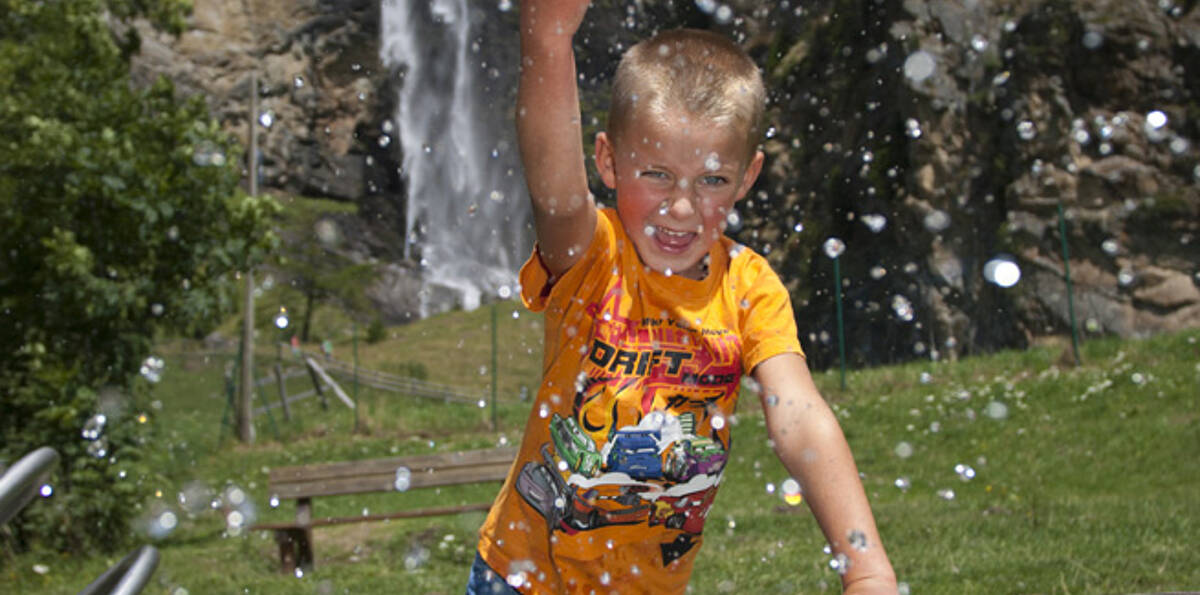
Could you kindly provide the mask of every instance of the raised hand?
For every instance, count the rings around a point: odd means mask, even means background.
[[[573,36],[580,26],[591,0],[521,0],[521,19],[522,33],[527,34],[531,33],[538,37],[547,36]]]

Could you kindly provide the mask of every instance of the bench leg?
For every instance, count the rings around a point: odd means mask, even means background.
[[[291,575],[295,573],[297,568],[307,570],[313,567],[313,558],[311,532],[311,528],[305,527],[296,527],[294,528],[278,529],[274,530],[274,537],[279,547],[282,573]]]

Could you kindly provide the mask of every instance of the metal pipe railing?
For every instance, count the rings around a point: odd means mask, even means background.
[[[144,589],[154,572],[159,562],[159,552],[153,546],[144,545],[128,555],[112,567],[81,591],[78,595],[136,595]]]
[[[25,507],[36,494],[42,478],[49,473],[59,460],[59,454],[51,447],[40,447],[22,458],[0,476],[0,525],[5,524]]]

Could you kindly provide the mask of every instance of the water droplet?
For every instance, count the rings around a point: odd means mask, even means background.
[[[276,495],[272,495],[270,498],[268,503],[271,508],[277,508],[280,504],[280,498]]]
[[[715,10],[714,17],[717,23],[724,25],[729,24],[733,18],[733,11],[728,5],[722,4]]]
[[[272,111],[265,111],[260,114],[258,120],[261,126],[265,128],[270,129],[275,121],[275,117]]]
[[[793,231],[796,233],[801,233],[804,229],[804,224],[801,222],[797,222],[793,227]],[[1198,167],[1198,172],[1200,172],[1200,167]],[[1197,177],[1200,178],[1200,176]]]
[[[868,541],[864,532],[857,529],[853,529],[848,532],[847,538],[849,545],[856,550],[861,551],[866,551],[868,547]]]
[[[972,37],[971,44],[972,48],[977,52],[983,52],[989,47],[989,42],[986,37],[980,34],[977,34]]]
[[[393,485],[396,491],[403,492],[408,490],[411,486],[411,478],[412,474],[410,469],[402,466],[396,469],[394,482]]]
[[[1037,135],[1037,130],[1035,124],[1029,120],[1023,120],[1017,124],[1017,132],[1020,139],[1028,141],[1034,139]]]
[[[89,455],[99,458],[103,458],[108,456],[108,440],[102,437],[88,443],[88,451]]]
[[[984,414],[991,419],[1000,420],[1006,419],[1008,415],[1008,407],[1004,403],[997,401],[990,401],[984,408]]]
[[[716,430],[720,430],[724,428],[726,423],[725,418],[721,415],[717,415],[712,418],[711,423],[712,428]]]
[[[655,226],[647,224],[643,229],[644,234],[647,236],[653,236],[655,232]]]
[[[1142,373],[1136,372],[1131,375],[1130,380],[1136,385],[1140,386],[1146,384],[1146,378]]]
[[[1115,256],[1119,251],[1119,246],[1118,242],[1114,239],[1109,238],[1103,241],[1101,245],[1103,252],[1110,256]]]
[[[892,297],[891,307],[895,315],[901,320],[905,322],[911,322],[914,318],[914,309],[910,300],[901,294],[897,294]]]
[[[1146,116],[1146,123],[1147,127],[1157,130],[1166,126],[1168,122],[1168,118],[1166,114],[1160,110],[1156,110],[1149,112]]]
[[[907,491],[911,486],[911,482],[909,478],[901,476],[897,478],[894,482],[895,487],[903,491]]]
[[[501,12],[508,12],[512,9],[513,5],[511,0],[499,0],[497,8]]]
[[[912,445],[905,441],[900,441],[894,449],[894,453],[898,458],[907,459],[913,455],[914,449]]]
[[[384,148],[388,147],[391,143],[391,136],[385,134],[378,136],[377,143],[380,148]]]
[[[968,481],[974,478],[976,474],[975,470],[968,465],[962,464],[961,463],[955,465],[954,469],[956,474],[964,481]]]
[[[823,251],[830,259],[835,259],[841,256],[845,250],[845,245],[843,241],[836,237],[830,237],[823,243]]]
[[[917,139],[922,136],[922,132],[919,121],[913,118],[908,118],[906,121],[906,135],[913,139]]]
[[[740,227],[741,221],[740,215],[734,210],[730,210],[726,217],[726,222],[728,226],[731,230],[736,231]]]
[[[847,555],[843,553],[838,553],[829,563],[830,567],[836,571],[840,575],[844,575],[848,570],[850,565],[850,561]]]
[[[781,483],[780,488],[782,497],[787,504],[793,506],[799,505],[803,500],[803,494],[799,483],[794,479],[789,477]]]
[[[32,567],[33,572],[40,575],[44,575],[49,572],[49,568],[47,565],[38,563],[40,564],[33,564]]]
[[[931,383],[933,379],[932,375],[928,372],[921,372],[919,379],[921,384],[927,384]]]
[[[863,222],[872,232],[877,233],[881,232],[887,225],[887,217],[881,214],[865,214],[860,218]]]
[[[1119,284],[1123,287],[1131,286],[1136,281],[1136,276],[1133,270],[1128,268],[1123,268],[1118,272],[1117,279]]]
[[[707,14],[713,14],[717,9],[717,0],[696,0],[695,3],[698,9]]]
[[[1019,266],[1013,261],[1006,257],[996,257],[986,263],[983,269],[983,275],[986,280],[998,286],[1006,288],[1011,287],[1018,283],[1021,276],[1021,272]]]
[[[143,363],[140,369],[140,374],[148,381],[152,383],[156,383],[160,381],[163,370],[165,366],[164,361],[160,358],[153,356],[149,356]]]
[[[1090,50],[1094,50],[1097,49],[1103,45],[1104,37],[1102,33],[1094,30],[1091,30],[1084,33],[1081,40],[1084,47]]]
[[[942,210],[934,209],[927,213],[923,219],[923,223],[927,230],[933,233],[938,233],[948,228],[950,224],[950,216]]]
[[[929,53],[922,50],[918,50],[908,56],[903,66],[905,75],[914,82],[920,82],[932,75],[936,67],[936,62],[933,56]]]
[[[108,418],[102,413],[97,413],[87,420],[82,430],[82,437],[87,440],[97,440],[103,432]]]
[[[54,489],[51,484],[43,484],[39,489],[39,495],[44,498],[47,498],[53,495]]]
[[[955,494],[954,490],[950,489],[939,489],[937,492],[938,497],[948,501],[955,499]]]

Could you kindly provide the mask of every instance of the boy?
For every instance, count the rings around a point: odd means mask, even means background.
[[[734,43],[718,35],[700,31],[671,31],[634,46],[623,58],[615,78],[608,131],[595,137],[595,161],[604,184],[616,191],[616,209],[597,209],[587,187],[572,42],[589,0],[524,0],[521,5],[521,68],[517,119],[519,142],[532,201],[538,245],[520,273],[522,298],[532,310],[546,312],[544,376],[517,459],[483,527],[468,592],[684,593],[728,454],[730,427],[742,374],[750,373],[761,387],[769,434],[784,465],[798,481],[834,552],[849,561],[842,581],[847,593],[896,593],[896,584],[847,445],[836,420],[812,383],[800,347],[787,292],[763,258],[723,237],[726,218],[758,177],[764,157],[757,149],[765,95],[757,68]]]

